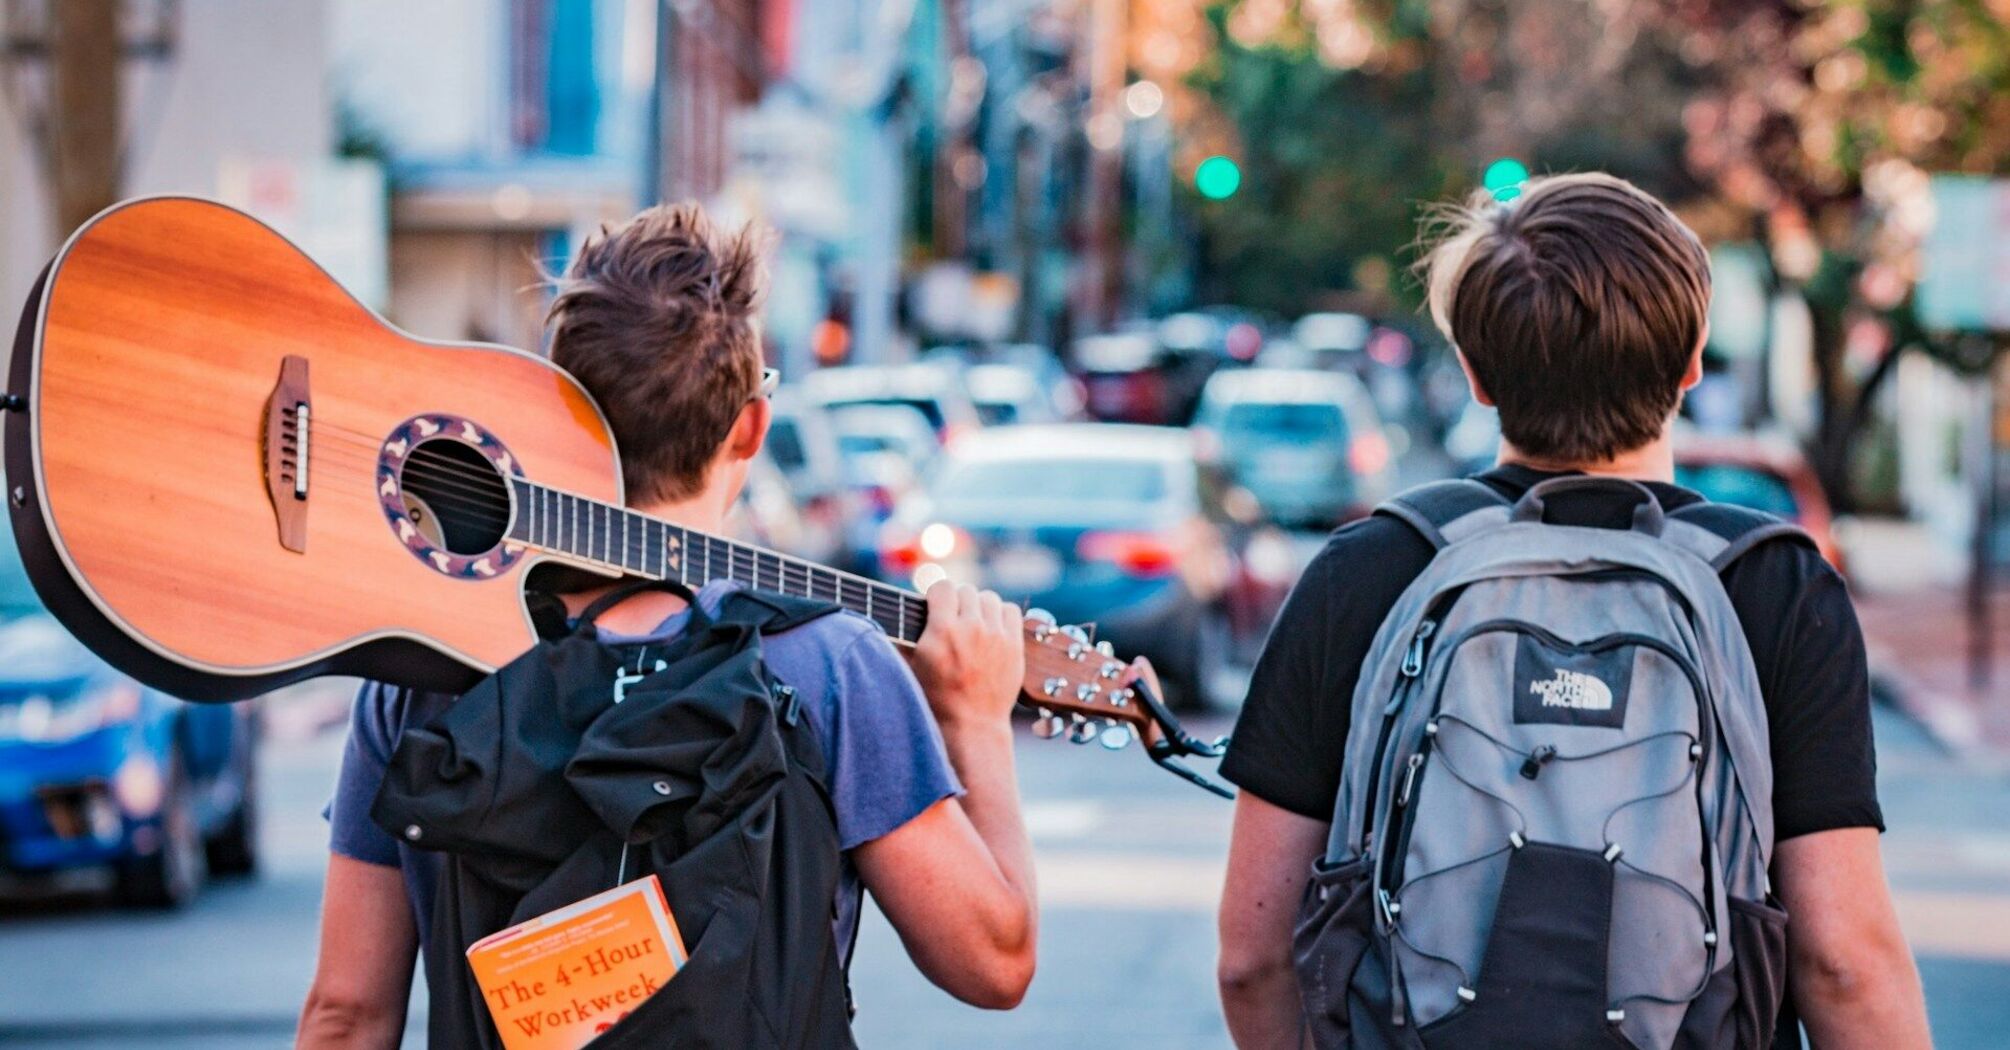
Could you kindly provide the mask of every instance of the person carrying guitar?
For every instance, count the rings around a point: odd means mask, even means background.
[[[773,673],[801,696],[822,747],[843,861],[833,915],[837,944],[849,946],[859,921],[862,891],[869,890],[921,971],[949,993],[973,1005],[1008,1010],[1022,999],[1034,971],[1036,907],[1031,849],[1020,810],[1009,717],[1024,671],[1021,612],[993,593],[944,581],[928,590],[928,623],[909,664],[901,659],[877,624],[850,612],[821,617],[764,639],[763,655]],[[551,358],[578,378],[601,406],[616,437],[630,504],[656,517],[716,534],[738,496],[770,423],[755,310],[764,289],[760,231],[717,232],[698,206],[654,207],[588,240],[562,279],[548,317]],[[298,1046],[391,1047],[401,1042],[414,968],[445,858],[402,843],[371,821],[369,812],[401,733],[445,700],[368,683],[358,695],[329,817],[331,836],[317,968],[301,1017]],[[689,616],[682,598],[649,590],[622,601],[595,621],[604,637],[668,639]],[[575,616],[611,585],[589,583],[559,597]],[[696,595],[702,606],[717,603],[730,584],[713,584]]]

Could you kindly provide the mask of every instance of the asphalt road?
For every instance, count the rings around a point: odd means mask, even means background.
[[[1038,854],[1043,906],[1040,972],[1024,1005],[1010,1014],[991,1014],[962,1007],[928,985],[906,961],[891,930],[877,919],[864,930],[853,974],[860,1005],[858,1040],[870,1048],[1010,1047],[1215,1048],[1227,1045],[1212,986],[1213,921],[1231,806],[1157,771],[1137,752],[1114,754],[1024,736],[1019,753]],[[0,915],[0,1042],[10,1047],[248,1048],[285,1046],[312,967],[324,845],[319,812],[333,775],[340,734],[326,732],[307,739],[271,740],[263,756],[268,820],[262,874],[253,880],[213,884],[189,911],[168,915],[113,911],[87,898],[6,908]],[[2010,1022],[2010,832],[2010,765],[1953,761],[1901,720],[1880,712],[1881,773],[1891,831],[1884,841],[1907,928],[1922,959],[1939,1045],[1945,1049],[2001,1047]],[[420,1001],[407,1045],[420,1046]]]

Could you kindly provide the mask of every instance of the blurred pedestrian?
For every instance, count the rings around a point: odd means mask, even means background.
[[[761,659],[799,704],[819,746],[833,832],[785,844],[791,850],[834,841],[837,895],[784,920],[824,923],[836,967],[847,967],[868,889],[923,972],[951,994],[974,1005],[1008,1009],[1022,998],[1033,971],[1036,910],[1030,848],[1019,807],[1009,714],[1018,694],[1023,660],[1020,612],[991,593],[943,583],[928,592],[928,622],[910,661],[903,661],[873,620],[846,610],[761,638]],[[771,422],[754,316],[763,285],[762,242],[752,231],[718,234],[694,205],[653,208],[588,240],[560,283],[549,319],[553,357],[591,392],[617,436],[629,504],[660,519],[718,534]],[[301,1019],[299,1046],[391,1047],[402,1039],[415,957],[424,957],[432,987],[466,978],[461,944],[438,944],[441,894],[463,874],[446,857],[372,822],[371,810],[404,736],[434,724],[455,698],[370,683],[360,692],[329,815],[331,835],[318,967]],[[681,633],[693,614],[683,596],[652,588],[587,617],[602,643],[631,647],[663,646]],[[575,571],[551,578],[564,617],[577,617],[615,584]],[[718,581],[697,591],[695,601],[714,617],[738,584]],[[805,1045],[851,1045],[841,1009],[837,1031],[814,1031]],[[804,989],[827,990],[842,974],[793,974]],[[691,946],[694,962],[708,950],[703,937]]]
[[[1486,196],[1452,213],[1426,265],[1433,314],[1456,349],[1477,401],[1498,407],[1503,439],[1495,469],[1417,490],[1334,534],[1297,585],[1256,668],[1222,773],[1241,787],[1220,918],[1219,984],[1231,1032],[1243,1048],[1324,1045],[1799,1047],[1801,1025],[1820,1047],[1925,1047],[1929,1041],[1920,985],[1883,876],[1865,650],[1844,583],[1795,529],[1674,486],[1668,425],[1701,375],[1709,296],[1707,260],[1697,237],[1659,202],[1620,179],[1590,174],[1532,179],[1507,201]]]

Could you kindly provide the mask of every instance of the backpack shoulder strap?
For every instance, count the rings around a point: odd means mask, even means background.
[[[1511,503],[1491,486],[1470,477],[1432,482],[1411,488],[1377,506],[1375,513],[1403,521],[1419,533],[1438,550],[1486,529],[1510,520]]]
[[[765,634],[779,633],[839,611],[843,607],[828,601],[743,588],[734,589],[724,597],[713,622],[725,624],[746,624]]]
[[[1814,540],[1797,525],[1770,514],[1733,505],[1704,501],[1683,507],[1668,514],[1662,537],[1707,562],[1715,572],[1721,573],[1741,556],[1763,543],[1777,539],[1787,539],[1815,548]]]

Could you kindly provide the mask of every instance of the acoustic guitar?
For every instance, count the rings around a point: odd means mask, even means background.
[[[524,581],[547,561],[600,574],[676,580],[693,589],[715,580],[834,602],[877,623],[897,645],[912,646],[925,627],[925,602],[913,592],[626,510],[614,434],[579,382],[540,356],[500,346],[421,340],[397,330],[355,299],[296,247],[257,220],[220,204],[192,198],[147,198],[112,207],[72,235],[36,283],[20,321],[11,364],[4,438],[8,510],[30,578],[49,609],[88,646],[131,676],[191,700],[237,700],[315,675],[344,674],[459,692],[534,644]],[[1137,735],[1155,760],[1202,784],[1177,758],[1219,751],[1188,736],[1160,701],[1149,672],[1131,682],[1126,663],[1084,631],[1032,613],[1027,619],[1025,699],[1039,708],[1038,733],[1121,748]]]

